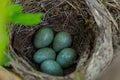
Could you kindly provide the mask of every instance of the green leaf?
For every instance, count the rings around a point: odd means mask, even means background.
[[[22,13],[22,5],[18,4],[13,4],[9,6],[9,11],[8,9],[9,14],[8,12],[9,16],[10,17],[12,18],[14,16]]]
[[[5,64],[3,63],[7,61],[5,61],[6,57],[4,54],[8,44],[8,35],[6,27],[7,18],[6,14],[7,15],[8,6],[9,2],[8,0],[2,0],[4,1],[0,0],[0,3],[2,3],[0,6],[1,11],[0,14],[0,65],[1,65]]]
[[[23,13],[22,10],[22,5],[18,4],[12,4],[12,6],[11,4],[9,8],[8,15],[9,21],[17,24],[29,25],[33,25],[37,24],[41,22],[41,18],[45,15],[42,13]]]
[[[42,18],[44,14],[42,13],[23,13],[25,14],[20,14],[16,16],[14,16],[9,20],[12,22],[18,24],[29,25],[33,25],[37,24],[41,22],[41,16]]]
[[[0,65],[3,65],[6,61],[5,62],[6,56],[4,54],[8,44],[8,34],[6,30],[6,26],[5,26],[1,24],[0,25],[0,38],[1,36],[0,43]]]
[[[4,53],[3,56],[0,62],[0,65],[4,65],[8,64],[9,60],[10,62],[10,58],[8,58],[8,55],[7,57]]]
[[[4,56],[3,54],[4,57],[2,61],[3,65],[5,66],[9,66],[10,59],[9,55],[10,57],[9,51],[6,47],[6,50],[4,52]]]

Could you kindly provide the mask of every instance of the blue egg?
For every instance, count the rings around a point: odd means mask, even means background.
[[[54,39],[53,44],[53,49],[57,52],[63,49],[64,48],[66,48],[70,46],[72,42],[72,38],[70,34],[66,32],[61,32],[57,33]]]
[[[42,72],[52,75],[59,76],[63,76],[63,70],[59,64],[55,61],[51,60],[47,60],[45,61],[41,64],[41,68]]]
[[[38,49],[40,50],[36,51],[33,57],[33,60],[37,63],[39,64],[46,60],[51,59],[51,60],[55,60],[56,54],[54,50],[50,48],[41,48],[43,49]]]
[[[34,42],[34,46],[37,48],[42,48],[47,46],[51,44],[53,40],[54,35],[53,31],[49,28],[43,28],[39,30],[38,30],[36,34],[35,33]]]
[[[77,56],[75,50],[71,48],[66,48],[62,50],[61,50],[57,57],[56,62],[57,62],[64,68],[66,68],[72,65],[75,60]]]

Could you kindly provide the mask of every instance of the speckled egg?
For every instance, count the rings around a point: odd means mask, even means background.
[[[36,51],[33,57],[33,60],[37,63],[39,64],[45,60],[52,59],[50,60],[55,60],[56,54],[54,50],[50,48],[41,48],[43,49],[38,49],[40,50]]]
[[[53,40],[54,34],[52,30],[53,29],[47,28],[43,28],[39,30],[38,30],[36,34],[35,33],[34,42],[34,46],[37,48],[42,48],[47,46],[51,44],[52,40]]]
[[[66,68],[72,65],[75,60],[77,56],[75,50],[71,48],[66,48],[62,50],[61,50],[57,57],[56,62],[57,62],[64,68]]]
[[[44,61],[41,65],[41,71],[48,74],[58,76],[62,76],[63,74],[63,70],[59,64],[55,61],[51,60],[48,60]]]
[[[64,48],[69,47],[70,46],[72,42],[72,38],[70,34],[66,32],[60,32],[58,33],[57,33],[54,39],[53,44],[53,49],[57,52]]]

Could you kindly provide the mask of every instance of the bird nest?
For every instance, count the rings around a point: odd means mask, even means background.
[[[104,25],[101,25],[102,18],[99,18],[99,16],[94,14],[91,10],[92,7],[89,2],[93,2],[85,0],[87,1],[81,0],[70,0],[72,1],[62,0],[35,0],[36,1],[30,0],[24,0],[26,1],[18,2],[18,3],[22,4],[24,8],[23,12],[44,12],[45,16],[43,17],[42,22],[37,25],[33,26],[27,26],[12,24],[10,39],[10,48],[12,59],[11,63],[13,68],[13,71],[18,74],[26,80],[41,80],[39,79],[46,80],[72,80],[76,78],[76,80],[77,80],[81,79],[82,75],[86,73],[86,77],[88,80],[92,78],[92,79],[96,78],[94,76],[95,74],[88,74],[91,72],[90,69],[95,68],[95,70],[98,70],[106,66],[105,64],[100,62],[101,60],[102,53],[106,52],[105,56],[109,54],[106,53],[108,53],[107,51],[103,52],[103,49],[107,49],[108,44],[111,43],[111,36],[109,36],[109,31],[112,31],[104,26],[106,26],[106,25],[102,23]],[[65,74],[66,75],[61,77],[53,76],[40,72],[39,67],[39,65],[35,64],[33,60],[33,54],[35,53],[36,49],[34,48],[33,41],[34,36],[36,31],[43,27],[48,27],[52,29],[56,34],[56,32],[65,31],[71,34],[73,39],[72,48],[75,49],[78,56],[76,60],[75,59],[74,64],[66,69],[64,69]],[[112,53],[110,53],[110,58],[106,57],[102,59],[106,59],[105,63],[109,63],[110,62],[112,57]],[[112,51],[111,46],[110,44],[108,50]],[[109,19],[107,19],[108,23],[107,25],[110,26]],[[104,66],[99,68],[99,63]],[[100,23],[99,27],[97,27],[96,23],[98,24]],[[108,39],[108,42],[104,44],[103,42],[106,42]],[[98,61],[98,57],[100,57],[101,59]],[[103,31],[102,28],[106,28]],[[104,45],[101,47],[102,43]],[[95,60],[97,60],[98,64],[97,63]],[[95,17],[95,21],[94,19],[93,17]],[[96,73],[96,74],[96,75],[100,72]],[[106,20],[106,17],[102,17],[105,18]],[[108,35],[105,34],[107,33]]]

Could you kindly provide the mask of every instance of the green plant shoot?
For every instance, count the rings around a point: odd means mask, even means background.
[[[9,23],[10,22],[18,24],[29,25],[34,25],[39,23],[40,21],[41,23],[41,17],[45,16],[44,15],[43,13],[23,13],[22,10],[22,6],[18,4],[12,4],[14,5],[10,5],[9,10],[9,14],[8,12],[9,16],[8,14],[9,19]]]
[[[5,0],[0,0],[0,3],[2,3],[0,6],[0,10],[1,8],[0,13],[0,65],[4,64],[4,62],[6,58],[5,53],[4,55],[8,42],[8,36],[6,24],[7,22],[7,15],[6,17],[7,14],[8,6],[7,6],[9,1]]]
[[[6,55],[5,54],[5,53],[7,49],[9,37],[8,36],[7,23],[11,23],[11,22],[13,23],[27,25],[33,25],[37,24],[41,22],[41,17],[45,16],[44,15],[43,13],[23,13],[22,10],[22,6],[17,4],[10,4],[10,0],[0,0],[0,3],[3,3],[1,4],[0,5],[0,10],[1,8],[0,13],[0,66],[6,63],[7,60],[8,62],[8,59]]]

